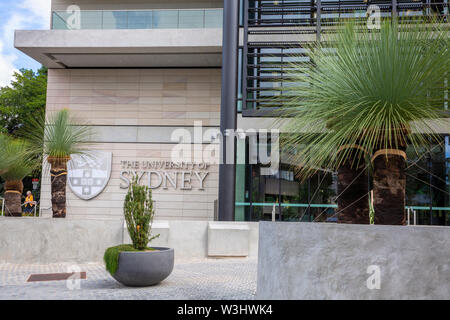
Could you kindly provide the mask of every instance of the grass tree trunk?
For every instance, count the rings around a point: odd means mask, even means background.
[[[405,225],[405,200],[406,178],[405,170],[406,168],[406,147],[399,149],[383,149],[378,151],[374,154],[373,161],[374,172],[373,175],[373,191],[375,218],[375,224],[386,225]]]
[[[50,157],[48,161],[51,166],[50,172],[51,176],[51,198],[52,206],[53,218],[66,218],[66,196],[67,174],[67,162],[70,158],[59,159],[61,158],[54,159]]]
[[[5,192],[4,196],[5,200],[5,216],[13,216],[18,217],[22,216],[21,200],[23,189],[23,184],[21,180],[16,181],[6,181],[5,186]]]
[[[370,224],[370,216],[368,190],[368,182],[367,171],[363,165],[356,168],[348,161],[347,161],[338,168],[338,195],[340,195],[337,200],[338,208],[338,223],[357,224]]]

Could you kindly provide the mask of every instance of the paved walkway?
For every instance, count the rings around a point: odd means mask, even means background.
[[[257,264],[255,259],[241,259],[213,259],[184,262],[177,262],[173,272],[167,279],[157,286],[142,288],[131,288],[125,287],[115,281],[105,270],[103,264],[88,264],[78,265],[81,271],[87,272],[87,280],[81,280],[79,289],[69,290],[66,281],[36,282],[26,282],[30,274],[57,273],[66,273],[71,264],[31,265],[0,264],[0,299],[110,299],[114,300],[131,299],[176,299],[194,299],[198,300],[217,299],[253,299],[256,289],[256,272]]]

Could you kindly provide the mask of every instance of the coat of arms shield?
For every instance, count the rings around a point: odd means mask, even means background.
[[[101,193],[108,183],[111,174],[112,152],[95,151],[85,155],[72,155],[71,159],[68,163],[68,184],[73,193],[81,199],[86,200],[92,199]]]

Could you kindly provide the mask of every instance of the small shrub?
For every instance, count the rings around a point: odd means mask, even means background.
[[[138,179],[136,176],[130,185],[128,192],[125,198],[124,207],[124,215],[128,232],[133,244],[125,244],[113,247],[107,249],[104,255],[104,261],[106,266],[106,270],[113,276],[117,270],[120,252],[129,251],[144,251],[155,250],[148,247],[148,243],[160,235],[151,236],[151,226],[154,215],[153,204],[151,190],[146,186],[142,186],[138,184]]]
[[[146,186],[142,186],[138,184],[138,179],[136,176],[130,185],[129,190],[125,198],[124,209],[124,214],[128,232],[133,244],[133,247],[138,250],[144,250],[150,241],[158,237],[159,235],[151,237],[151,225],[153,220],[154,214],[152,196],[151,190]]]

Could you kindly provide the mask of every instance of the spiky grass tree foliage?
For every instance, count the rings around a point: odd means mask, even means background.
[[[0,161],[0,175],[5,181],[5,192],[4,196],[5,202],[5,216],[21,216],[22,214],[21,199],[23,191],[23,185],[22,181],[27,175],[31,173],[35,166],[29,150],[29,145],[25,141],[17,139],[13,139],[7,136],[3,135],[0,138],[0,148],[1,152]]]
[[[143,186],[139,185],[137,176],[135,177],[130,185],[128,192],[125,198],[124,207],[124,214],[127,227],[134,248],[138,250],[142,250],[146,249],[149,242],[160,235],[151,238],[151,226],[153,219],[154,213],[151,189],[147,186]]]
[[[15,162],[15,160],[16,156],[12,157],[5,152],[3,151],[6,147],[10,140],[10,137],[5,134],[0,134],[0,177],[3,172],[5,172],[8,167]]]
[[[50,166],[51,184],[51,195],[53,218],[66,218],[66,196],[67,174],[67,163],[73,154],[88,154],[87,143],[92,133],[89,127],[73,117],[69,110],[63,109],[51,115],[46,122],[43,117],[29,123],[29,127],[35,128],[25,134],[32,142],[36,154],[42,154]]]
[[[288,144],[304,146],[296,156],[301,168],[301,176],[307,177],[321,168],[338,170],[340,197],[338,201],[341,222],[357,222],[369,220],[369,213],[366,166],[372,164],[373,170],[375,224],[404,224],[406,144],[411,144],[416,150],[437,138],[436,125],[444,116],[444,92],[449,89],[447,79],[450,62],[448,25],[435,21],[430,22],[416,21],[401,24],[396,20],[384,20],[380,30],[368,30],[365,26],[361,27],[351,22],[341,24],[336,33],[327,35],[327,42],[317,43],[308,48],[309,63],[290,63],[291,75],[296,84],[291,93],[282,95],[283,100],[279,100],[285,116],[294,117],[285,127],[291,132],[305,132],[300,135],[290,135],[287,140]],[[412,134],[416,129],[427,134]]]

